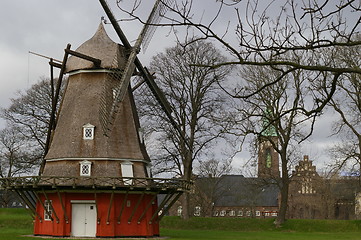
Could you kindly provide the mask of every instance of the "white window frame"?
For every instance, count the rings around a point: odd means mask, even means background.
[[[201,207],[200,206],[196,206],[194,212],[194,216],[198,216],[198,218],[201,214]]]
[[[86,140],[92,140],[94,139],[95,127],[95,126],[89,123],[83,126],[83,139]]]
[[[241,210],[239,210],[237,214],[237,216],[239,216],[243,217],[243,211]]]
[[[225,215],[226,217],[226,211],[225,210],[221,210],[220,212],[220,216],[224,217]]]
[[[235,210],[231,210],[229,213],[229,216],[234,217],[235,215]]]
[[[182,216],[183,209],[182,206],[178,206],[177,211],[177,216]]]
[[[46,210],[44,209],[44,220],[47,221],[51,221],[52,219],[52,210],[51,206],[52,202],[51,200],[45,200],[44,202],[44,206],[46,209]],[[50,215],[48,214],[49,212],[50,214]]]
[[[255,212],[256,217],[260,217],[261,215],[261,211],[258,210],[256,211]]]
[[[121,173],[123,178],[133,178],[134,176],[133,163],[129,161],[125,161],[121,163]],[[124,180],[123,181],[124,185],[130,185],[132,184],[132,180],[130,179],[126,179]]]
[[[81,162],[80,163],[80,176],[91,176],[91,167],[92,163],[89,161],[85,160]],[[88,169],[88,172],[84,173],[83,169],[86,168]]]

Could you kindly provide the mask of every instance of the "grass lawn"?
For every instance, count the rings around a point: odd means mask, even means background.
[[[331,233],[305,232],[274,232],[266,231],[248,232],[226,231],[202,230],[179,230],[161,229],[161,235],[171,237],[168,239],[175,240],[211,240],[215,239],[230,240],[341,240],[361,240],[361,232]]]
[[[176,217],[165,217],[161,223],[161,236],[166,237],[171,240],[200,240],[205,239],[210,240],[214,239],[237,240],[280,240],[284,239],[291,240],[332,240],[336,239],[351,240],[361,239],[361,221],[345,221],[323,220],[289,220],[282,228],[278,229],[274,228],[272,224],[272,219],[262,220],[258,219],[202,218],[193,218],[187,221],[182,220]],[[44,238],[30,237],[22,236],[32,234],[32,221],[25,209],[0,209],[0,240],[44,240]]]

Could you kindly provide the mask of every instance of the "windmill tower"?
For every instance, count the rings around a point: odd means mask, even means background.
[[[159,221],[183,192],[189,190],[189,183],[180,179],[155,179],[150,176],[150,160],[139,132],[140,126],[132,91],[129,81],[136,67],[139,73],[143,75],[145,81],[167,115],[171,116],[166,100],[152,78],[136,57],[137,49],[145,35],[144,30],[133,49],[123,34],[121,38],[123,45],[113,42],[108,36],[102,24],[100,24],[95,34],[74,51],[70,50],[70,44],[65,50],[64,58],[61,65],[50,63],[61,68],[59,79],[59,83],[64,74],[68,74],[68,82],[58,111],[53,104],[53,112],[50,124],[47,151],[39,176],[5,179],[1,179],[2,186],[15,190],[34,216],[34,234],[63,237],[67,236],[82,237],[150,237],[159,235]],[[101,2],[119,35],[121,31],[105,2]],[[163,202],[157,203],[157,194],[166,194]],[[158,0],[152,13],[159,11]],[[59,116],[54,118],[56,110]]]

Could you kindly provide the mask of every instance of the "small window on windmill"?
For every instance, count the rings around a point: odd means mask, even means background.
[[[183,210],[182,206],[178,206],[177,211],[177,216],[182,216]]]
[[[201,214],[201,207],[200,206],[196,206],[194,212],[194,216],[200,216]]]
[[[45,199],[44,206],[44,220],[47,221],[51,221],[52,219],[51,217],[52,215],[51,200],[50,201],[46,200]]]
[[[121,163],[121,172],[123,179],[124,186],[125,185],[131,185],[132,183],[132,179],[129,179],[134,177],[133,168],[133,163],[129,161],[126,161]]]
[[[81,162],[80,163],[80,176],[90,176],[91,174],[91,165],[92,163],[86,160],[85,160]]]
[[[83,139],[86,140],[93,140],[94,138],[94,132],[95,126],[88,123],[89,124],[84,125],[83,128]]]

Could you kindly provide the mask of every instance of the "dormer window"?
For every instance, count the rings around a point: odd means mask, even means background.
[[[89,161],[85,160],[81,162],[80,163],[80,176],[91,176],[91,164],[93,164]]]
[[[95,126],[88,123],[89,124],[84,125],[83,128],[83,139],[86,140],[93,140],[94,138],[94,132]]]

